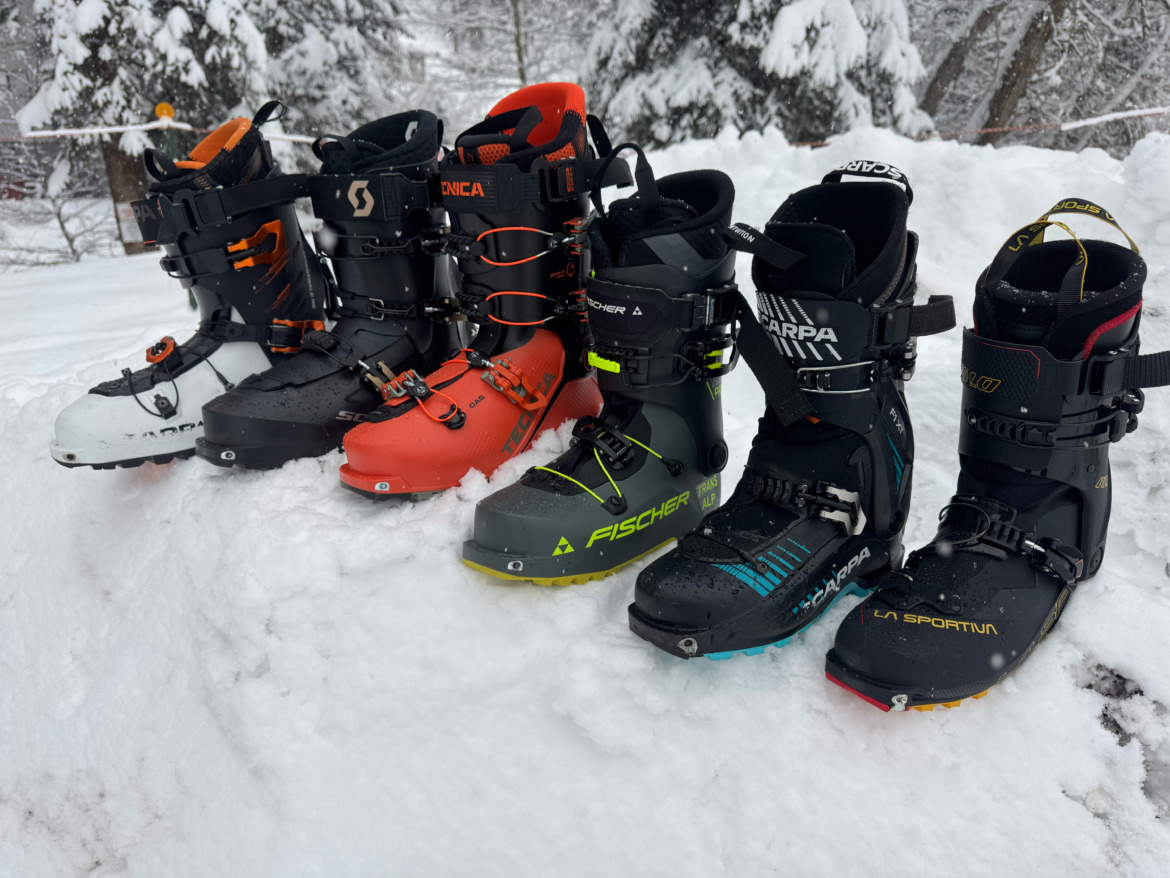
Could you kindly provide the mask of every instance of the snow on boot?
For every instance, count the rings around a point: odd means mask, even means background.
[[[770,405],[759,425],[744,473],[729,502],[710,514],[669,553],[640,574],[629,614],[632,631],[678,657],[726,658],[737,650],[757,654],[770,644],[781,645],[818,618],[838,596],[861,587],[902,560],[901,535],[910,501],[913,440],[902,384],[913,372],[915,336],[942,331],[955,324],[950,298],[936,297],[924,306],[914,306],[916,236],[905,228],[911,192],[901,173],[882,163],[856,162],[830,173],[822,184],[794,194],[775,212],[764,233],[738,225],[737,246],[755,254],[752,273],[758,290],[760,319],[773,340],[772,359],[795,370],[807,402],[806,415],[794,420]],[[839,182],[843,173],[887,178],[880,182]]]
[[[639,195],[615,202],[589,226],[594,268],[586,282],[593,345],[587,359],[595,367],[604,405],[600,416],[580,418],[574,429],[573,447],[554,461],[531,470],[518,482],[481,501],[476,508],[473,539],[463,544],[464,563],[498,577],[562,584],[600,578],[690,530],[719,500],[719,474],[729,457],[722,430],[720,379],[734,364],[731,328],[740,301],[734,279],[735,255],[723,236],[730,219],[735,190],[728,176],[718,171],[686,172],[655,181],[639,150]]]
[[[347,137],[324,137],[313,146],[322,163],[321,174],[308,179],[315,214],[325,225],[317,236],[318,250],[330,258],[337,281],[333,328],[307,332],[300,353],[247,380],[203,407],[204,435],[197,443],[198,456],[214,464],[252,468],[276,467],[291,459],[319,455],[340,447],[343,435],[383,402],[380,389],[390,375],[409,370],[430,371],[462,343],[452,323],[450,259],[438,253],[444,214],[438,203],[437,175],[442,123],[431,113],[419,110],[387,117],[362,126]]]
[[[452,219],[448,250],[456,255],[463,288],[458,294],[463,312],[480,327],[474,343],[426,377],[414,370],[399,373],[382,388],[386,403],[345,436],[344,447],[348,460],[339,473],[344,486],[374,498],[402,498],[453,488],[473,468],[488,474],[527,447],[539,432],[600,409],[596,380],[584,361],[588,332],[581,282],[589,263],[582,228],[592,179],[602,167],[587,145],[584,92],[569,83],[548,83],[524,88],[499,103],[482,122],[462,134],[440,167],[443,202]],[[597,143],[601,152],[608,152],[608,143]]]
[[[1098,240],[1043,240],[1052,225],[1073,233],[1064,224],[1048,219],[1054,214],[1083,214],[1117,225],[1103,208],[1081,199],[1067,199],[1010,238],[977,283],[973,330],[965,330],[962,360],[963,399],[959,435],[960,469],[956,494],[943,510],[935,541],[911,554],[904,569],[884,578],[870,598],[847,615],[827,656],[827,676],[883,710],[931,709],[981,695],[1022,663],[1055,623],[1079,583],[1096,575],[1103,558],[1111,501],[1110,446],[1135,429],[1144,398],[1140,388],[1170,384],[1170,352],[1139,357],[1139,321],[1146,267],[1136,249]]]
[[[194,296],[201,317],[196,333],[181,345],[168,335],[145,352],[149,367],[133,372],[127,367],[120,378],[100,384],[59,414],[50,454],[61,464],[105,469],[191,456],[203,428],[201,409],[205,403],[298,350],[305,330],[322,328],[328,292],[323,270],[304,240],[292,202],[307,192],[300,177],[282,177],[258,128],[281,106],[275,101],[265,105],[252,120],[241,118],[225,123],[193,149],[188,159],[176,162],[154,150],[145,151],[146,169],[154,179],[147,198],[133,205],[145,241],[163,246],[162,268]]]

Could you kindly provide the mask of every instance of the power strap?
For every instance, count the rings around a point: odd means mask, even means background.
[[[779,244],[756,229],[743,223],[737,223],[723,230],[724,237],[734,249],[751,254],[782,270],[788,270],[808,257],[807,255]]]
[[[795,373],[787,359],[778,355],[769,335],[760,324],[753,310],[741,293],[737,291],[739,331],[736,336],[737,345],[744,359],[764,391],[767,403],[783,426],[789,426],[809,414],[811,409]]]
[[[373,172],[365,175],[316,175],[309,178],[309,194],[312,200],[314,215],[320,219],[338,222],[348,222],[358,219],[384,222],[404,219],[412,211],[430,209],[439,205],[437,177],[418,179],[395,172]]]
[[[230,223],[236,217],[258,209],[292,202],[311,193],[311,178],[306,175],[288,175],[272,177],[228,188],[202,191],[186,190],[170,195],[156,193],[131,205],[145,243],[167,244],[176,242],[182,234],[195,232],[202,228]]]

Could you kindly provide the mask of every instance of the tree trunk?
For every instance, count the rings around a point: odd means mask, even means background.
[[[130,206],[132,202],[143,198],[147,189],[147,185],[141,158],[122,151],[113,138],[105,137],[100,142],[101,150],[122,244],[126,254],[130,255],[156,249],[143,243]]]
[[[1070,0],[1051,0],[1046,8],[1042,7],[1033,16],[1022,39],[988,105],[988,114],[980,128],[999,128],[1008,124],[1026,90],[1029,79],[1038,65],[1059,21],[1070,4]],[[993,131],[981,135],[978,142],[982,144],[992,144],[998,141],[1005,132]]]
[[[965,34],[953,44],[937,68],[923,95],[920,105],[925,112],[933,117],[947,91],[960,74],[968,56],[985,30],[992,24],[1006,0],[999,0],[986,6],[970,19],[970,24]]]
[[[527,74],[523,48],[522,25],[520,6],[520,0],[511,0],[511,5],[513,17],[514,35],[516,52],[517,66],[520,83],[522,87],[527,85]]]

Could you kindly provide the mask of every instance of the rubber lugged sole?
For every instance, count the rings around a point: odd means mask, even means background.
[[[656,546],[609,569],[552,577],[534,577],[505,573],[471,560],[466,556],[466,544],[463,562],[466,566],[499,579],[528,582],[544,586],[565,586],[582,584],[603,579],[675,542],[673,537]]]
[[[878,708],[888,712],[900,712],[910,709],[922,711],[931,711],[937,706],[952,708],[959,706],[964,700],[981,698],[1012,669],[1018,666],[1019,661],[1015,663],[1004,673],[960,689],[943,692],[918,691],[911,687],[892,687],[866,678],[849,669],[838,660],[834,650],[830,650],[826,657],[826,676],[829,680]]]
[[[195,448],[169,453],[110,462],[96,463],[70,462],[54,457],[55,462],[67,468],[88,467],[97,470],[111,470],[117,468],[136,468],[145,463],[151,463],[160,465],[169,463],[175,460],[191,458],[195,453]]]

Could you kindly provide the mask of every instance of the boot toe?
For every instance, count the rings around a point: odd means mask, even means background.
[[[681,629],[701,629],[708,628],[752,610],[760,601],[760,595],[745,583],[709,563],[690,559],[675,550],[651,564],[639,575],[636,585],[634,602],[639,614],[661,625]]]

